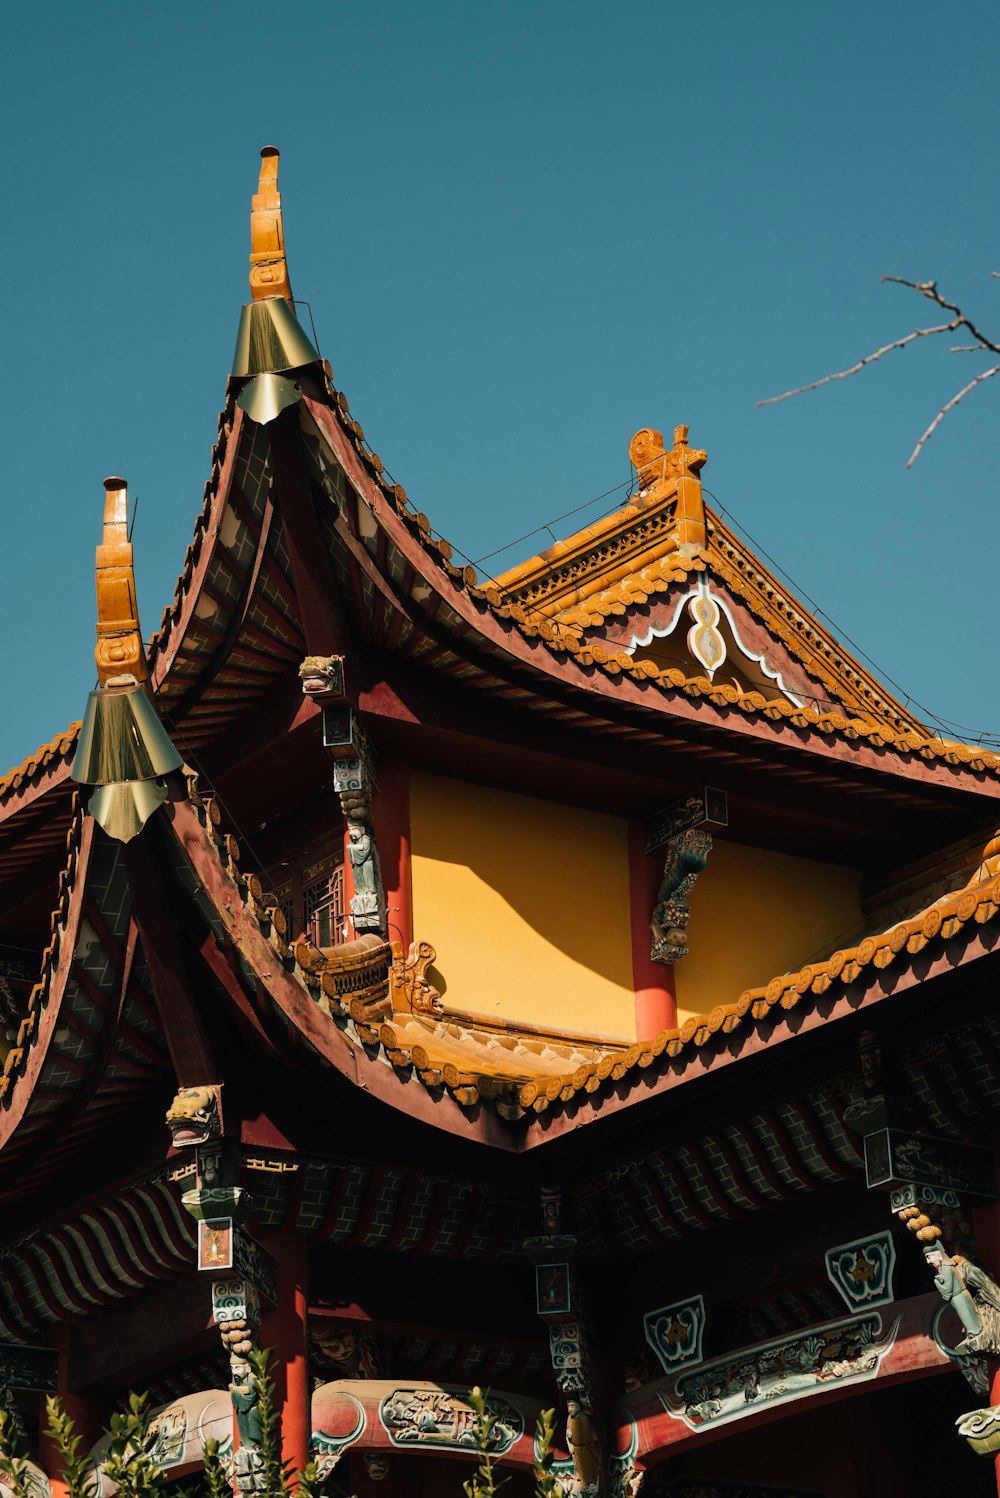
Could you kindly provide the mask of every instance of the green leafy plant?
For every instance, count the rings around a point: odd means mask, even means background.
[[[564,1491],[563,1486],[552,1470],[554,1458],[555,1423],[555,1413],[553,1409],[547,1409],[540,1412],[536,1425],[535,1451],[536,1457],[534,1465],[535,1481],[535,1498],[561,1498]]]
[[[130,1395],[127,1406],[112,1415],[107,1432],[108,1446],[101,1467],[123,1498],[164,1498],[170,1476],[150,1458],[148,1431],[150,1413],[147,1395]],[[322,1484],[314,1462],[298,1473],[281,1459],[281,1417],[275,1400],[271,1353],[252,1351],[246,1358],[259,1389],[260,1451],[263,1492],[270,1498],[320,1498]],[[57,1451],[68,1498],[94,1498],[93,1473],[81,1448],[82,1438],[57,1398],[47,1399],[47,1435]],[[486,1394],[476,1386],[468,1396],[475,1415],[473,1434],[478,1463],[474,1476],[462,1485],[466,1498],[496,1498],[508,1479],[498,1476],[498,1462],[493,1453],[497,1418],[490,1410]],[[0,1469],[14,1498],[36,1498],[30,1482],[30,1464],[21,1454],[12,1416],[0,1409]],[[553,1472],[555,1429],[554,1410],[543,1410],[537,1420],[535,1446],[535,1498],[562,1498],[564,1487]],[[219,1455],[219,1442],[211,1438],[205,1442],[203,1470],[196,1484],[185,1492],[184,1498],[232,1498],[231,1478]]]

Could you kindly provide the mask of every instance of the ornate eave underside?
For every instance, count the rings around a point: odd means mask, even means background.
[[[149,1098],[151,1089],[169,1088],[172,1071],[153,1002],[148,974],[134,922],[120,845],[94,833],[94,823],[76,808],[73,812],[57,907],[51,918],[51,940],[42,955],[39,973],[0,1076],[0,1139],[7,1192],[40,1189],[117,1120]]]
[[[645,1254],[778,1209],[806,1195],[862,1184],[862,1162],[856,1137],[844,1123],[844,1108],[861,1077],[843,1074],[737,1111],[687,1109],[677,1087],[732,1062],[885,996],[894,980],[897,1005],[913,984],[978,958],[997,939],[994,878],[935,903],[941,923],[911,954],[900,944],[891,962],[862,964],[848,989],[843,971],[824,996],[766,994],[740,1017],[745,1032],[730,1039],[725,1027],[659,1037],[649,1046],[578,1061],[578,1074],[521,1079],[490,1063],[489,1037],[445,1019],[439,1023],[407,1016],[371,1025],[332,1001],[323,966],[304,968],[278,938],[252,878],[244,878],[208,804],[178,800],[157,813],[178,904],[188,901],[206,938],[199,946],[208,967],[202,992],[231,1011],[245,1040],[282,1069],[321,1081],[335,1073],[411,1118],[508,1149],[532,1147],[601,1116],[655,1100],[671,1111],[672,1128],[649,1148],[642,1122],[625,1157],[616,1149],[614,1169],[579,1160],[567,1177],[567,1199],[585,1259],[596,1264]],[[84,818],[78,819],[50,950],[0,1100],[1,1164],[8,1200],[41,1190],[141,1097],[166,1096],[171,1073],[131,916],[120,850]],[[382,1163],[295,1156],[292,1171],[276,1151],[244,1146],[263,1223],[290,1226],[317,1243],[517,1264],[537,1206],[530,1185],[495,1186]],[[31,1342],[56,1320],[81,1316],[188,1271],[191,1239],[176,1199],[186,1168],[172,1184],[160,1173],[116,1194],[117,1204],[62,1215],[7,1249],[0,1276],[11,1290],[3,1333]],[[988,1015],[919,1042],[897,1054],[902,1075],[930,1128],[953,1135],[992,1128],[1000,1114],[1000,1022]],[[811,1290],[800,1301],[755,1311],[762,1334],[782,1320],[804,1325],[825,1313]],[[518,1067],[559,1065],[558,1046]],[[442,1046],[436,1065],[417,1051]],[[947,904],[973,896],[976,908]],[[975,934],[963,947],[963,919]]]

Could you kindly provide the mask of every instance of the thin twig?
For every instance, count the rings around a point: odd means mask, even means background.
[[[948,352],[990,352],[1000,356],[1000,344],[987,336],[964,313],[958,305],[947,300],[940,292],[935,281],[917,282],[898,276],[882,276],[881,281],[906,286],[954,315],[949,322],[932,327],[915,329],[904,337],[878,349],[847,369],[827,375],[818,380],[755,403],[759,406],[779,403],[793,396],[813,390],[833,381],[846,378],[895,350],[903,348],[918,339],[965,327],[975,340],[973,344],[952,346]],[[1000,364],[978,375],[944,405],[918,440],[905,467],[910,468],[942,420],[979,384],[1000,372]],[[1000,272],[990,273],[995,278],[1000,278]]]
[[[919,439],[906,465],[907,469],[911,467],[920,453],[921,449],[947,414],[977,385],[1000,372],[1000,363],[990,369],[979,374],[952,398],[937,414],[932,422]]]
[[[930,328],[916,328],[908,335],[885,346],[866,356],[848,369],[827,375],[816,381],[796,388],[777,396],[757,401],[757,407],[778,403],[798,394],[813,390],[833,381],[843,379],[858,372],[867,365],[875,362],[891,351],[904,347],[918,338],[953,330],[962,325],[962,319],[957,319],[946,324]]]
[[[914,282],[902,277],[890,276],[882,276],[881,281],[906,286],[915,290],[944,309],[953,312],[957,320],[956,325],[965,326],[980,344],[1000,355],[1000,345],[991,340],[976,327],[957,305],[946,300],[937,289],[937,285],[935,281],[920,283]]]

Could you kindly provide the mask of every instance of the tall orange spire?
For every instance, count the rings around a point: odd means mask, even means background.
[[[292,293],[286,260],[280,194],[277,187],[280,153],[276,147],[266,145],[261,152],[261,167],[257,194],[252,198],[251,227],[250,283],[253,302],[281,296],[291,303]]]
[[[100,686],[113,688],[144,684],[148,674],[139,624],[133,563],[133,549],[128,537],[128,494],[126,480],[110,476],[105,482],[105,500],[102,544],[96,548],[97,640],[95,655]]]

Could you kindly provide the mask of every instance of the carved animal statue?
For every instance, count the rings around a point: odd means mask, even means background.
[[[313,697],[344,698],[344,660],[342,656],[306,656],[299,668],[299,676],[303,694]]]
[[[221,1130],[216,1089],[212,1086],[199,1086],[179,1089],[166,1114],[166,1121],[170,1130],[174,1147],[183,1148],[202,1145],[220,1134]]]
[[[654,961],[672,962],[687,955],[687,927],[689,916],[689,901],[699,874],[704,867],[712,845],[710,835],[701,829],[688,829],[671,839],[658,899],[651,922],[651,955]]]

